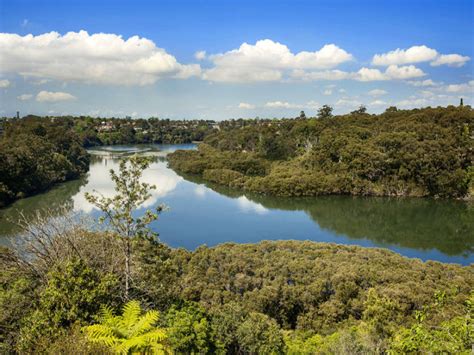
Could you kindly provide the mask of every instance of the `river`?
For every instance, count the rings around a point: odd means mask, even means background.
[[[5,242],[7,237],[19,234],[16,226],[9,222],[17,217],[19,209],[27,216],[33,216],[37,211],[45,208],[58,209],[63,205],[69,210],[90,215],[95,219],[100,213],[84,199],[84,193],[96,190],[108,196],[114,195],[114,188],[109,176],[109,169],[117,169],[121,157],[135,152],[156,156],[156,160],[144,173],[143,179],[157,187],[143,208],[163,203],[169,208],[150,226],[158,233],[161,240],[171,246],[193,249],[203,244],[210,246],[225,242],[251,243],[263,240],[292,239],[387,248],[408,257],[467,265],[474,262],[474,205],[459,201],[424,199],[366,198],[362,197],[330,196],[311,198],[281,198],[257,195],[225,188],[205,182],[195,176],[182,176],[167,167],[166,154],[176,149],[195,149],[194,144],[182,145],[119,146],[98,148],[91,151],[92,156],[89,173],[84,178],[64,183],[42,194],[17,201],[9,207],[0,210],[0,238]]]

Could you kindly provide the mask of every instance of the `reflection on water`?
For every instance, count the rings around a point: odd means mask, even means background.
[[[105,197],[111,197],[115,194],[114,185],[111,183],[109,171],[112,169],[118,171],[119,168],[120,158],[116,156],[92,156],[91,161],[89,175],[89,182],[81,187],[79,192],[72,197],[74,210],[88,213],[97,208],[88,202],[87,202],[84,195],[87,192],[91,193],[97,191]],[[152,185],[155,185],[156,189],[152,190],[150,198],[147,199],[142,206],[144,208],[149,208],[159,204],[159,198],[165,196],[171,191],[175,189],[177,184],[184,179],[179,176],[172,170],[167,168],[165,161],[158,161],[151,164],[149,169],[144,172],[141,180]]]
[[[156,156],[157,160],[144,173],[143,180],[158,187],[142,207],[149,207],[163,203],[170,207],[151,227],[159,233],[162,240],[172,246],[193,249],[202,244],[213,245],[227,241],[242,242],[254,242],[264,239],[305,239],[318,241],[386,247],[410,257],[468,264],[474,262],[474,206],[458,201],[439,201],[423,199],[356,198],[341,196],[331,196],[315,198],[278,198],[246,193],[207,183],[193,176],[180,176],[167,167],[164,155],[177,148],[193,149],[194,145],[174,146],[160,146],[108,147],[93,152],[89,174],[83,179],[62,184],[46,193],[18,201],[8,208],[0,210],[0,237],[16,233],[14,226],[7,222],[5,218],[15,218],[18,210],[23,210],[27,215],[46,207],[59,209],[64,205],[69,209],[86,213],[95,217],[99,215],[98,211],[84,199],[84,193],[96,190],[107,196],[112,196],[115,192],[109,176],[109,169],[117,169],[121,157],[134,152]]]

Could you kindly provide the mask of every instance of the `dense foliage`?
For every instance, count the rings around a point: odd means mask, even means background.
[[[0,137],[0,208],[16,199],[31,195],[46,190],[56,183],[76,178],[89,169],[89,157],[82,145],[81,139],[73,128],[72,122],[60,119],[53,120],[30,117],[20,120],[3,124],[3,133]]]
[[[148,330],[153,331],[153,324],[159,327],[159,344],[184,353],[212,353],[219,352],[242,353],[372,353],[437,350],[448,352],[469,353],[473,337],[472,305],[474,301],[474,265],[467,267],[409,259],[386,250],[308,242],[286,241],[244,245],[226,244],[213,248],[202,247],[193,252],[170,248],[150,239],[134,239],[133,272],[130,296],[163,315],[158,318],[153,312]],[[117,309],[123,302],[124,289],[116,284],[123,276],[121,263],[106,261],[120,259],[120,239],[109,234],[76,231],[77,235],[70,235],[67,243],[59,243],[64,250],[61,257],[42,273],[35,272],[35,261],[27,267],[20,257],[5,249],[1,253],[0,321],[2,352],[37,350],[77,345],[86,350],[88,332],[81,332],[80,327],[105,323],[112,327],[123,324],[108,311],[109,321],[105,321],[103,309]],[[104,244],[108,246],[110,254],[98,255]],[[74,250],[80,250],[81,259],[70,258]],[[113,342],[118,346],[131,338],[125,338]],[[90,345],[93,354],[95,344],[108,344],[98,341]]]
[[[116,118],[106,119],[87,117],[76,117],[70,118],[74,123],[76,132],[81,136],[84,146],[108,145],[119,144],[147,144],[151,143],[162,144],[173,144],[190,143],[194,141],[202,141],[206,135],[210,134],[214,130],[215,122],[203,120],[177,120],[150,118],[151,119],[133,119],[129,118],[123,119]]]
[[[474,170],[472,166],[473,155],[474,110],[467,106],[455,107],[407,110],[388,109],[381,115],[371,115],[360,109],[348,115],[336,116],[322,112],[320,117],[285,120],[256,120],[243,123],[236,121],[221,125],[221,131],[206,137],[205,144],[201,144],[198,151],[176,152],[170,156],[171,166],[184,173],[199,174],[209,181],[260,193],[288,196],[310,196],[326,194],[338,194],[400,196],[428,196],[460,198],[468,196],[472,187]]]

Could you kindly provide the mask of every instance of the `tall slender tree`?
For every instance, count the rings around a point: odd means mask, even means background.
[[[85,196],[87,200],[101,210],[105,214],[98,219],[100,223],[107,222],[112,229],[119,235],[123,242],[123,249],[125,261],[125,298],[129,300],[129,294],[131,278],[131,274],[132,238],[143,236],[157,236],[149,229],[148,225],[158,218],[158,214],[164,209],[164,205],[159,205],[152,210],[147,209],[142,216],[136,218],[136,212],[145,201],[151,197],[150,191],[157,187],[141,181],[143,171],[148,168],[151,162],[151,158],[134,155],[132,158],[121,160],[118,173],[111,169],[110,174],[111,178],[115,185],[116,194],[112,197],[106,197],[98,191],[94,191],[94,194],[86,193]]]

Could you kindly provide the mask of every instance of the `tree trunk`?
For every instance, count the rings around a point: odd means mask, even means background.
[[[131,252],[130,239],[126,238],[125,262],[125,299],[128,300],[129,298],[130,278],[130,264]]]

